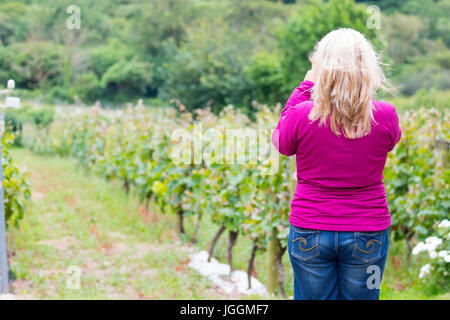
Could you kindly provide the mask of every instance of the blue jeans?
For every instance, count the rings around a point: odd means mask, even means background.
[[[311,299],[316,300],[356,299],[373,300],[379,299],[381,281],[386,262],[389,244],[389,229],[375,232],[354,232],[328,231],[299,228],[291,225],[288,240],[288,251],[294,274],[294,299],[299,300]]]

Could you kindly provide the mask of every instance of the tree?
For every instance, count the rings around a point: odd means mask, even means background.
[[[115,38],[111,38],[106,43],[96,47],[92,48],[89,53],[87,59],[88,69],[95,73],[100,79],[104,75],[111,66],[118,62],[122,60],[132,60],[136,56],[136,52],[135,52],[127,46]]]
[[[5,48],[3,54],[0,53],[0,62],[6,69],[5,76],[15,79],[18,87],[32,89],[54,86],[63,85],[65,78],[70,78],[70,68],[66,67],[70,64],[70,58],[66,50],[63,46],[54,44],[50,42],[32,42],[30,43],[18,43]]]
[[[278,55],[274,53],[272,55],[264,51],[257,54],[249,65],[245,68],[246,76],[250,84],[251,90],[251,99],[269,105],[273,105],[284,100],[285,98],[281,91],[285,82],[282,73],[281,66]]]
[[[285,26],[280,31],[278,35],[281,57],[281,64],[286,83],[284,89],[287,95],[303,78],[310,67],[308,56],[318,41],[329,32],[336,29],[346,27],[354,29],[364,34],[376,47],[380,47],[381,43],[378,39],[375,29],[368,29],[366,23],[368,16],[364,8],[359,7],[355,5],[353,0],[331,0],[326,3],[318,1],[311,1],[308,5],[304,6],[296,13],[292,15]]]
[[[245,103],[244,96],[248,89],[243,70],[251,56],[252,48],[252,43],[248,41],[249,37],[241,33],[234,33],[224,21],[218,19],[212,23],[206,20],[201,21],[201,28],[195,33],[190,34],[188,38],[170,62],[166,64],[165,73],[165,82],[161,90],[160,96],[164,99],[174,98],[179,100],[190,109],[201,108],[207,104],[211,106],[214,111],[218,112],[227,104]]]
[[[402,7],[406,1],[402,0],[403,1],[393,0],[356,0],[357,4],[359,2],[367,3],[371,5],[375,5],[379,6],[382,11],[385,12],[390,13],[396,11],[400,11]]]
[[[410,16],[399,13],[397,13],[383,19],[383,25],[386,31],[384,35],[386,39],[388,52],[393,61],[399,64],[405,63],[412,59],[415,56],[422,54],[421,49],[422,44],[420,41],[420,34],[423,32],[424,28],[423,24],[419,18],[415,16]]]
[[[173,40],[177,47],[180,47],[186,34],[186,28],[193,17],[192,12],[192,1],[188,0],[155,0],[146,2],[141,8],[141,13],[139,17],[132,22],[138,35],[137,40],[142,50],[148,55],[155,57],[164,54],[164,41]]]
[[[152,80],[152,66],[150,63],[142,62],[135,60],[130,61],[122,60],[111,66],[103,75],[101,81],[101,85],[108,95],[118,97],[119,99],[124,96],[141,95],[145,95],[145,93]]]
[[[10,3],[5,3],[0,6],[0,44],[8,45],[16,40],[24,40],[20,35],[22,30],[20,22],[20,18],[24,15],[26,11],[26,7],[21,3],[15,2]]]

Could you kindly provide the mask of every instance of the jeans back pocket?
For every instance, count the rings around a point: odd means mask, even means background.
[[[319,246],[319,230],[307,229],[292,226],[292,235],[291,239],[292,243],[291,248],[291,255],[296,258],[305,261],[312,259],[320,255]]]
[[[383,245],[383,236],[385,231],[378,231],[376,232],[354,232],[354,240],[353,257],[362,261],[366,263],[370,263],[376,261],[381,257],[381,253]]]

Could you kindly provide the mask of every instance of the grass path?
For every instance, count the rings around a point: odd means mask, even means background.
[[[10,266],[15,278],[11,285],[13,293],[25,298],[40,299],[239,299],[259,297],[225,293],[188,267],[190,252],[206,249],[217,228],[206,215],[202,218],[196,247],[190,246],[186,240],[183,245],[177,232],[175,215],[147,211],[131,196],[127,196],[119,185],[85,172],[72,159],[53,157],[41,157],[23,149],[14,149],[13,156],[20,166],[27,168],[33,198],[26,203],[26,211],[19,228],[11,228],[8,232],[8,243]],[[450,299],[449,294],[430,295],[423,290],[417,276],[424,261],[414,260],[409,269],[405,262],[406,249],[403,242],[398,243],[391,241],[386,269],[381,290],[381,299]],[[234,269],[246,270],[251,244],[248,239],[240,236],[233,251]],[[293,281],[288,255],[284,254],[286,294],[292,297]],[[259,253],[256,257],[254,276],[263,282],[265,278],[265,255]],[[215,257],[222,262],[226,262],[226,245],[228,237],[224,234],[216,246]],[[70,289],[68,286],[78,269],[81,273],[80,289]],[[187,217],[185,226],[188,237],[195,232],[193,218]]]
[[[10,253],[10,266],[16,279],[12,283],[13,293],[26,298],[41,299],[222,299],[231,298],[212,285],[187,266],[191,247],[181,244],[173,228],[166,226],[172,222],[161,216],[156,217],[160,222],[156,224],[151,223],[150,214],[140,206],[137,201],[129,198],[118,185],[80,171],[72,160],[53,157],[46,158],[37,156],[27,151],[19,149],[14,151],[15,158],[22,166],[26,166],[32,191],[32,201],[28,201],[25,216],[18,229],[11,228],[8,234],[8,245]],[[69,289],[68,284],[72,283],[77,271],[81,271],[80,289]]]

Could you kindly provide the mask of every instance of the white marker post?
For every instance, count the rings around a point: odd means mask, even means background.
[[[8,269],[7,255],[6,238],[6,223],[4,205],[3,173],[2,156],[2,149],[1,136],[0,137],[0,264],[1,286],[1,294],[9,294]],[[0,94],[7,94],[14,89],[15,85],[14,80],[9,80],[7,84],[7,90],[0,91]],[[0,114],[0,124],[2,129],[4,130],[5,126],[4,121],[4,114],[2,111]],[[3,131],[1,133],[3,136]]]

